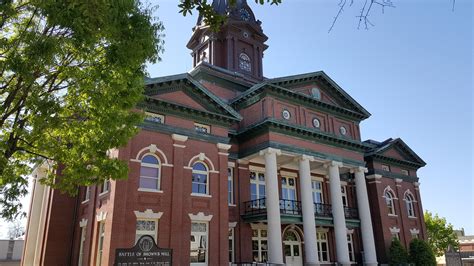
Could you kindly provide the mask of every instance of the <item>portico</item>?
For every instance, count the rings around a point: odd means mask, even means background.
[[[335,252],[337,262],[343,265],[351,264],[348,245],[347,228],[360,227],[365,257],[364,261],[376,264],[375,246],[373,235],[364,174],[365,168],[333,160],[326,160],[303,154],[297,154],[273,148],[267,148],[245,158],[249,163],[249,169],[251,173],[251,200],[244,203],[243,218],[250,222],[266,222],[268,237],[268,262],[277,264],[298,265],[298,249],[304,250],[304,265],[320,265],[320,261],[318,249],[316,227],[320,220],[327,222],[333,228],[335,239]],[[348,175],[353,172],[356,188],[357,208],[347,206],[347,198],[344,203],[341,187],[341,174]],[[283,235],[282,224],[300,224],[303,229],[304,247],[300,246],[293,240],[288,240],[289,235]],[[326,203],[318,202],[315,192],[315,180],[329,184],[329,197]],[[292,262],[288,261],[291,254]],[[295,249],[290,251],[289,247]],[[360,217],[356,214],[360,213]]]

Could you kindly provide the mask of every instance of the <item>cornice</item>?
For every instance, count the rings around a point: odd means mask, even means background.
[[[374,175],[380,175],[380,176],[389,178],[394,179],[401,179],[401,180],[414,183],[414,182],[418,182],[419,178],[418,177],[408,176],[400,174],[390,172],[377,169],[369,169],[367,173],[366,172],[366,176]]]
[[[280,133],[291,136],[297,137],[305,140],[314,141],[321,143],[344,148],[363,153],[369,147],[365,143],[355,140],[339,137],[333,134],[323,132],[319,130],[307,128],[299,125],[290,124],[273,118],[267,118],[267,119],[259,123],[246,128],[236,133],[237,139],[247,138],[251,136],[259,135],[263,132],[268,132],[268,131]]]
[[[372,154],[370,155],[366,155],[363,157],[368,158],[373,158],[374,161],[386,163],[404,167],[414,168],[417,169],[424,166],[424,164],[414,162],[405,160],[398,159],[382,155],[383,154]]]

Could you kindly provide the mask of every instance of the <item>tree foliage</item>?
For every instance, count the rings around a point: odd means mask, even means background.
[[[435,266],[437,265],[436,260],[434,253],[431,249],[427,242],[424,241],[419,239],[413,239],[410,243],[410,262],[415,264],[416,265],[431,266]]]
[[[395,239],[392,239],[391,245],[389,251],[389,265],[394,265],[396,266],[401,265],[405,265],[407,264],[409,260],[409,256],[405,248],[398,239],[394,238]]]
[[[46,161],[51,164],[52,170],[42,183],[72,194],[76,193],[78,186],[100,183],[109,178],[126,178],[128,169],[126,164],[107,155],[109,150],[126,144],[129,138],[137,132],[136,125],[142,120],[142,114],[131,111],[142,97],[145,62],[157,62],[162,48],[162,24],[152,17],[153,7],[143,5],[137,0],[101,1],[5,0],[0,3],[0,208],[2,217],[11,219],[18,215],[20,208],[18,198],[27,192],[27,176],[34,164]],[[58,161],[64,166],[60,178],[55,178],[54,172],[58,167]]]
[[[433,215],[431,212],[427,211],[424,214],[424,219],[425,221],[429,245],[436,256],[440,256],[444,254],[450,244],[456,251],[459,247],[459,244],[457,236],[451,224],[447,222],[445,218],[437,216],[438,214]]]

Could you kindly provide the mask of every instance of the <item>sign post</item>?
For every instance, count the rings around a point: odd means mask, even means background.
[[[172,266],[172,249],[167,249],[159,248],[156,244],[152,236],[148,235],[143,235],[137,242],[134,247],[127,249],[116,249],[115,256],[115,261],[114,266]]]

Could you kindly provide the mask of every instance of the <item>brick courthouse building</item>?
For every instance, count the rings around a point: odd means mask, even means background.
[[[129,165],[129,178],[80,189],[78,197],[70,197],[36,183],[33,194],[23,261],[23,265],[113,265],[116,248],[132,247],[140,235],[151,234],[160,247],[173,249],[173,265],[226,265],[230,262],[267,262],[290,265],[368,264],[387,263],[387,253],[392,237],[399,238],[405,246],[414,238],[426,238],[417,172],[425,163],[400,139],[390,139],[380,142],[371,140],[361,141],[359,124],[371,115],[322,71],[270,79],[264,77],[262,61],[267,37],[245,0],[237,1],[237,6],[228,10],[226,0],[213,2],[216,11],[230,17],[219,33],[212,33],[200,17],[187,46],[192,51],[193,69],[183,74],[146,80],[146,100],[138,107],[146,111],[147,117],[140,132],[124,146],[113,153]],[[44,166],[39,166],[34,174],[38,180],[44,174]]]

